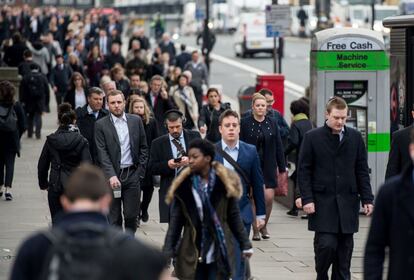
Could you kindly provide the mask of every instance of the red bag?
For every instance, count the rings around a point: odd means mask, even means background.
[[[278,184],[277,188],[275,190],[275,196],[282,196],[286,197],[288,194],[288,172],[279,173],[277,169],[276,171],[276,176]]]

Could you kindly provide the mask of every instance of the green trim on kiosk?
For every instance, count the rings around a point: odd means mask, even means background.
[[[337,52],[325,51],[316,51],[316,66],[317,70],[356,71],[388,70],[390,66],[389,62],[389,58],[385,51],[341,51]]]
[[[367,143],[368,148],[368,152],[389,152],[390,148],[390,133],[369,133],[368,136],[368,145]]]

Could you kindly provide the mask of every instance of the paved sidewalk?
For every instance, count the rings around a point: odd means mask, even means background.
[[[55,130],[57,125],[55,106],[51,106],[53,112],[45,115],[41,140],[29,139],[24,135],[22,139],[22,156],[16,160],[15,174],[13,191],[14,201],[8,202],[0,199],[0,280],[8,279],[10,269],[20,243],[28,236],[36,230],[45,228],[49,225],[50,221],[46,192],[39,190],[37,182],[37,161],[46,136]],[[313,253],[313,233],[307,231],[307,221],[298,218],[288,217],[285,213],[287,209],[275,202],[273,212],[268,229],[272,236],[271,240],[254,242],[254,253],[251,263],[253,275],[262,280],[272,280],[276,279],[287,280],[306,280],[315,279]],[[156,190],[150,208],[150,221],[142,225],[137,233],[137,237],[157,246],[162,246],[167,226],[157,222],[158,218],[158,194]],[[355,246],[352,263],[353,279],[362,279],[362,263],[363,251],[369,219],[361,217],[360,232],[355,235]]]

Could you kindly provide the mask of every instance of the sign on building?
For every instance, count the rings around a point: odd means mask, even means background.
[[[266,37],[282,37],[287,34],[290,28],[291,19],[290,14],[290,6],[286,5],[267,5],[265,9],[266,25]]]

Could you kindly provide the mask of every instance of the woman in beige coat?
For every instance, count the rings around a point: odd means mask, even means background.
[[[181,74],[178,78],[178,85],[172,88],[171,95],[174,101],[178,108],[185,116],[186,120],[184,124],[184,128],[189,129],[197,129],[197,126],[199,117],[199,113],[198,104],[194,93],[192,88],[188,84],[188,79],[185,75]]]

